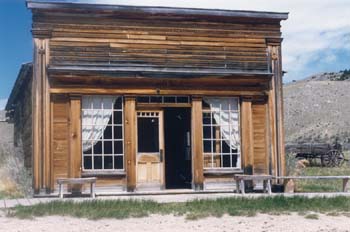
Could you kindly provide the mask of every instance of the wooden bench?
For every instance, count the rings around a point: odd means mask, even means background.
[[[90,184],[90,196],[93,198],[95,198],[95,186],[97,178],[96,177],[92,177],[90,178],[63,178],[57,179],[57,183],[59,186],[59,197],[62,198],[63,198],[63,184],[77,184],[81,185],[86,184]]]
[[[343,192],[348,192],[350,191],[350,187],[349,182],[350,176],[282,176],[278,177],[274,177],[274,179],[286,180],[285,181],[285,192],[292,193],[294,192],[294,189],[291,189],[287,187],[290,186],[291,181],[296,180],[308,180],[306,179],[315,180],[323,180],[338,179],[342,179],[343,181]]]
[[[234,178],[236,182],[237,193],[238,192],[242,192],[240,193],[245,194],[245,185],[244,181],[249,181],[247,180],[256,181],[263,181],[263,188],[265,192],[268,192],[268,194],[272,194],[271,185],[272,176],[270,175],[235,175]]]

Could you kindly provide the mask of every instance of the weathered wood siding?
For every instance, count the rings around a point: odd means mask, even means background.
[[[265,38],[280,37],[280,26],[278,22],[238,22],[231,23],[225,22],[184,21],[172,19],[168,17],[133,19],[119,18],[115,15],[99,15],[98,19],[93,15],[70,14],[68,19],[52,12],[45,14],[35,14],[33,29],[50,31],[51,35],[50,50],[50,65],[81,65],[85,64],[106,65],[173,67],[197,67],[244,70],[266,71],[268,67],[267,47]]]
[[[252,103],[253,129],[253,151],[254,155],[253,173],[256,174],[269,174],[268,164],[268,160],[267,133],[267,103]]]
[[[52,98],[51,109],[52,107],[52,162],[53,184],[55,184],[57,178],[67,178],[69,169],[68,165],[69,157],[69,104],[69,100],[67,96],[63,95],[53,95]]]

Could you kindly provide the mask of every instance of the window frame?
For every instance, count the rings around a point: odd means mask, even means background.
[[[241,101],[239,97],[224,97],[206,96],[202,98],[202,128],[203,134],[202,138],[203,156],[203,168],[204,172],[209,172],[217,170],[218,171],[242,171],[242,161],[241,163],[242,155],[241,148],[242,144],[241,127]],[[237,152],[232,152],[231,148],[229,153],[222,153],[222,147],[225,139],[221,137],[219,139],[213,136],[213,128],[222,126],[221,121],[220,124],[216,123],[213,124],[213,116],[214,112],[219,112],[211,109],[204,109],[203,103],[205,98],[220,99],[237,99],[237,110],[231,110],[233,109],[226,110],[222,110],[220,106],[219,115],[223,111],[229,111],[229,118],[231,118],[231,115],[234,111],[238,116],[237,124],[238,137],[239,143],[237,148]],[[223,156],[230,156],[230,167],[223,167]],[[205,152],[204,143],[206,141],[211,141],[211,152]],[[209,126],[211,133],[210,138],[204,138],[204,128]],[[220,148],[221,152],[219,153],[215,152],[214,149],[215,145],[215,141],[220,141]],[[204,124],[204,113],[210,114],[210,124]],[[214,167],[214,156],[220,156],[220,166]],[[210,156],[211,160],[211,167],[205,167],[205,158]],[[237,155],[237,165],[233,167],[233,161],[232,156]],[[230,123],[223,126],[229,126],[230,128],[234,124]],[[219,131],[219,132],[221,136],[221,131]]]
[[[96,140],[84,140],[82,135],[81,144],[82,149],[81,153],[82,157],[82,161],[81,165],[83,174],[95,173],[99,174],[118,173],[124,173],[126,169],[125,166],[125,160],[124,129],[125,128],[124,121],[124,99],[123,95],[83,95],[81,99],[82,99],[81,116],[81,135],[83,132],[84,126],[93,127],[97,125],[102,126],[99,124],[84,124],[82,119],[85,111],[91,111],[91,115],[94,115],[94,111],[102,111],[102,118],[104,115],[104,111],[113,111],[110,117],[111,123],[107,125],[102,134],[101,138],[97,139],[95,144],[91,148],[91,154],[84,154],[83,146],[85,141],[90,142],[93,144]],[[91,108],[83,109],[83,99],[86,97],[115,97],[118,101],[120,98],[121,104],[120,108],[115,108],[116,101],[112,104],[112,108],[104,109],[103,103],[100,110],[93,107],[92,103]],[[104,157],[112,157],[112,168],[106,169],[104,166]],[[105,142],[112,142],[112,150],[111,154],[105,154],[104,152]],[[101,157],[101,169],[95,169],[94,164],[94,157]],[[84,157],[91,157],[91,169],[85,168],[84,161]],[[101,154],[94,154],[94,146],[100,142],[102,143],[101,150]],[[122,157],[122,168],[116,168],[115,163],[116,157]],[[104,134],[107,127],[111,127],[111,138],[106,139]],[[121,138],[115,138],[115,128],[119,127],[121,128]],[[117,120],[122,123],[115,123],[115,112],[121,112],[121,120]],[[117,142],[120,143],[122,151],[121,153],[116,153],[115,143]]]

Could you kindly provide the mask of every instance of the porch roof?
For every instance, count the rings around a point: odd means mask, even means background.
[[[126,74],[157,77],[161,77],[166,76],[170,78],[183,78],[203,76],[245,76],[266,77],[270,77],[274,74],[269,71],[263,71],[259,70],[255,71],[251,71],[228,69],[224,69],[192,68],[172,68],[152,67],[130,66],[89,66],[91,65],[73,66],[70,65],[66,66],[52,66],[52,65],[48,67],[49,73],[85,73],[83,72],[91,73],[95,73],[112,74],[115,76],[124,75],[125,77]]]
[[[103,1],[92,0],[86,1],[88,0],[27,0],[26,2],[28,9],[45,9],[49,10],[62,9],[79,10],[86,9],[94,11],[112,12],[116,12],[135,14],[169,15],[185,15],[198,18],[212,16],[210,17],[229,18],[242,18],[261,19],[282,20],[286,20],[288,17],[288,13],[284,12],[275,12],[253,11],[232,10],[214,9],[192,8],[165,7],[153,6],[143,6],[121,5],[108,4],[108,2],[103,3]]]

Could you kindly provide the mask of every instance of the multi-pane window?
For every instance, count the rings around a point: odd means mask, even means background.
[[[137,103],[164,103],[162,104],[171,103],[190,103],[190,97],[188,96],[160,96],[156,95],[158,96],[138,96],[136,99]]]
[[[123,98],[119,96],[84,96],[82,99],[82,140],[83,162],[83,170],[91,171],[92,170],[124,170],[124,158],[123,135]]]
[[[204,98],[202,103],[203,109],[203,140],[204,162],[204,169],[229,168],[240,168],[240,144],[239,121],[239,102],[238,98]]]

